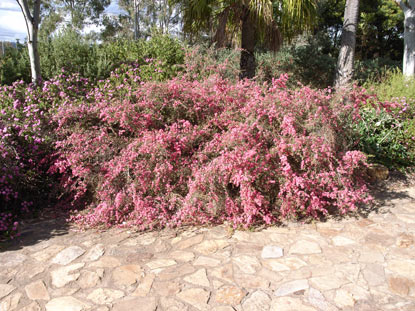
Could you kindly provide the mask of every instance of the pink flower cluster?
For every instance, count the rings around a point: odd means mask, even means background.
[[[233,82],[214,75],[200,81],[192,80],[188,75],[165,82],[142,82],[135,67],[118,74],[122,79],[109,78],[80,99],[61,105],[52,118],[57,124],[56,160],[49,171],[62,174],[62,186],[72,195],[74,207],[86,205],[87,209],[73,215],[72,219],[84,226],[136,226],[141,229],[197,223],[220,223],[226,221],[237,227],[261,223],[272,224],[285,217],[318,217],[333,210],[345,214],[370,200],[362,176],[367,160],[361,152],[349,150],[346,120],[358,118],[359,93],[350,95],[348,103],[343,103],[328,91],[317,91],[304,87],[297,90],[286,89],[286,75],[275,80],[269,85],[259,85],[251,81]]]

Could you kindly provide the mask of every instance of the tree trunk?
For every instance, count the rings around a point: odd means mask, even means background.
[[[240,60],[240,71],[241,69],[240,78],[241,80],[245,78],[254,78],[255,74],[256,65],[254,51],[256,40],[256,32],[255,25],[252,21],[250,15],[249,9],[245,7],[244,12],[242,19],[241,48],[242,48]]]
[[[134,40],[138,40],[140,36],[139,16],[139,0],[134,0]]]
[[[28,38],[28,49],[31,68],[32,82],[36,84],[40,83],[41,77],[40,66],[40,62],[38,50],[38,31],[40,15],[40,4],[41,0],[34,0],[34,6],[33,17],[30,12],[27,0],[17,0],[20,7],[24,16],[27,28]]]
[[[403,69],[403,74],[407,77],[414,77],[415,73],[415,0],[410,0],[406,2],[402,1],[397,1],[403,11],[404,15],[404,46]]]
[[[345,88],[349,87],[352,80],[353,74],[353,69],[355,53],[356,39],[356,32],[359,13],[359,0],[347,0],[346,2],[342,32],[341,39],[341,46],[337,65],[335,83],[335,88],[338,89]]]

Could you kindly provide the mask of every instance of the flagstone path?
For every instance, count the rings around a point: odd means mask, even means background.
[[[368,217],[352,217],[309,224],[288,223],[284,226],[267,228],[257,232],[241,231],[232,232],[225,226],[206,228],[187,228],[181,231],[163,230],[159,232],[140,233],[117,229],[104,232],[63,230],[58,222],[50,221],[30,225],[24,230],[22,241],[0,252],[0,311],[12,310],[31,311],[41,310],[54,311],[77,311],[86,310],[109,311],[135,310],[144,311],[164,310],[173,311],[209,310],[226,311],[249,311],[376,310],[415,310],[415,187],[389,193],[383,204],[368,212]]]

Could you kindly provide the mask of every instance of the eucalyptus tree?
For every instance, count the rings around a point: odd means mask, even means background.
[[[341,46],[336,70],[335,87],[336,89],[347,88],[351,82],[353,75],[353,70],[355,54],[356,40],[356,33],[359,14],[359,0],[347,0],[346,3],[344,17],[341,40]]]
[[[395,0],[402,10],[404,14],[404,46],[403,69],[403,74],[408,77],[414,77],[415,73],[415,0]]]
[[[28,0],[16,0],[19,5],[24,16],[25,21],[27,30],[28,38],[27,43],[30,62],[31,72],[32,78],[32,82],[37,84],[41,79],[40,64],[40,60],[38,50],[38,34],[40,19],[41,0],[34,0],[33,3],[29,3]],[[30,8],[30,7],[32,7],[32,12]]]
[[[226,37],[231,33],[240,33],[240,47],[242,48],[240,61],[241,79],[254,77],[256,66],[254,52],[257,42],[262,41],[270,50],[277,51],[282,44],[282,38],[289,38],[297,33],[308,29],[312,26],[315,15],[316,4],[316,0],[281,0],[277,1],[267,0],[214,0],[210,1],[202,0],[171,0],[172,2],[181,4],[183,12],[184,26],[184,31],[188,33],[194,33],[201,30],[210,31],[215,28],[213,40],[217,47],[223,47],[226,43]]]

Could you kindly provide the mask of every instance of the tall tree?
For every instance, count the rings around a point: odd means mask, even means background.
[[[402,10],[404,14],[404,46],[403,69],[403,74],[408,77],[414,77],[415,73],[415,0],[395,0]]]
[[[340,54],[339,52],[337,67],[336,71],[335,86],[336,89],[347,88],[350,84],[352,80],[353,74],[353,69],[355,53],[356,39],[356,33],[357,25],[359,14],[359,0],[347,0],[346,2],[342,32]]]
[[[277,1],[267,0],[214,0],[210,1],[200,0],[171,0],[182,5],[184,22],[184,31],[190,33],[202,30],[210,31],[216,28],[216,32],[213,38],[217,46],[224,46],[226,43],[226,36],[229,31],[236,31],[240,32],[240,45],[242,49],[240,63],[241,74],[239,78],[252,78],[255,74],[256,65],[255,61],[254,50],[257,42],[262,41],[270,50],[277,51],[282,43],[282,36],[286,37],[290,37],[295,33],[308,29],[312,25],[315,14],[315,0],[281,0]]]
[[[31,13],[29,6],[28,0],[16,0],[18,3],[23,13],[27,29],[28,37],[28,42],[27,42],[31,68],[32,82],[37,84],[41,81],[40,62],[38,50],[38,32],[40,20],[40,10],[41,0],[33,0],[33,13]]]

